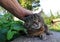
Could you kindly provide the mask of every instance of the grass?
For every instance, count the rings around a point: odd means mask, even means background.
[[[60,22],[53,24],[49,26],[49,28],[50,30],[60,32]]]

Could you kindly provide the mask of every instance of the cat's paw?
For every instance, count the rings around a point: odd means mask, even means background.
[[[43,34],[38,37],[42,40],[46,40],[47,39],[46,34]]]

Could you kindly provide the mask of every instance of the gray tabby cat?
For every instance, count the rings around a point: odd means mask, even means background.
[[[27,16],[23,19],[25,22],[24,26],[26,27],[28,34],[28,35],[33,36],[38,36],[42,38],[40,39],[43,39],[43,35],[46,34],[46,35],[50,35],[50,33],[48,27],[44,22],[43,17],[42,19],[41,14],[40,16],[38,12],[38,14],[36,13],[34,14],[30,14],[32,15]]]

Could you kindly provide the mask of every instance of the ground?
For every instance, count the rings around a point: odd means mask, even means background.
[[[39,38],[35,37],[34,38],[26,37],[22,36],[12,41],[13,42],[60,42],[60,32],[58,32],[52,31],[53,35],[47,36],[47,40],[40,40]]]

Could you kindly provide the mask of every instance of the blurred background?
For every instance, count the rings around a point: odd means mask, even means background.
[[[32,13],[39,13],[43,8],[42,14],[41,14],[44,19],[45,23],[48,25],[49,29],[53,31],[57,31],[60,32],[60,4],[59,6],[60,2],[59,0],[17,0],[21,5],[23,7],[32,11],[34,12]],[[0,5],[0,42],[3,42],[8,41],[8,42],[14,39],[15,39],[15,38],[20,36],[20,31],[24,31],[26,34],[26,28],[25,30],[23,25],[24,23],[25,22],[17,18],[10,13],[2,7]],[[1,37],[2,37],[2,38],[1,39]]]

